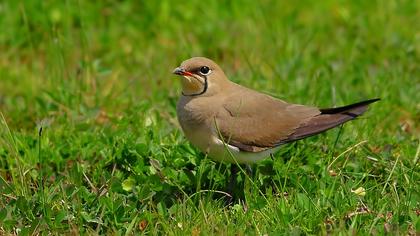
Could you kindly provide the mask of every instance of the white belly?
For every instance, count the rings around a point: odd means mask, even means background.
[[[215,135],[209,134],[208,130],[203,131],[195,130],[191,132],[188,130],[184,130],[185,134],[193,145],[197,147],[211,158],[217,161],[227,162],[232,163],[254,163],[258,161],[262,160],[266,158],[281,148],[277,147],[263,151],[259,152],[250,152],[242,151],[238,148],[229,144],[225,143]]]
[[[262,160],[268,157],[272,154],[276,152],[281,147],[276,147],[264,151],[258,152],[250,152],[242,151],[238,148],[234,146],[225,143],[221,140],[215,138],[215,142],[210,149],[209,156],[214,159],[219,161],[223,161],[233,163],[254,163],[258,161]]]

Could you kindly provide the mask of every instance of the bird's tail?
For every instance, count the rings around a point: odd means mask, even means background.
[[[318,115],[312,118],[302,126],[296,129],[296,131],[288,138],[287,142],[297,140],[317,134],[340,125],[361,115],[367,110],[368,105],[379,100],[381,100],[378,98],[364,101],[341,107],[333,108],[320,109],[321,114]]]

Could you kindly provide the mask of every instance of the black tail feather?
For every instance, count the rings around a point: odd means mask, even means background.
[[[341,107],[335,108],[320,109],[321,113],[310,120],[305,124],[297,129],[295,131],[285,142],[295,141],[303,138],[315,135],[340,125],[361,115],[366,111],[368,105],[381,99],[378,98],[364,101]]]
[[[345,106],[334,108],[330,108],[320,109],[322,115],[323,114],[335,114],[345,112],[351,110],[351,109],[367,105],[375,102],[380,100],[380,98],[374,98],[376,99],[371,99],[363,101]]]

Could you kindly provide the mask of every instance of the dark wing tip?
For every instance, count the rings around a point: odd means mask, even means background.
[[[310,119],[307,123],[295,130],[295,132],[286,140],[283,142],[289,142],[297,140],[318,134],[327,130],[333,128],[357,117],[363,114],[366,110],[368,105],[381,99],[378,98],[374,98],[376,99],[371,99],[341,107],[334,108],[320,109],[321,114]]]
[[[359,102],[345,106],[334,108],[328,108],[320,109],[322,115],[323,114],[335,114],[343,112],[345,112],[354,108],[365,106],[375,102],[381,100],[380,98],[373,98],[375,99],[371,99]]]

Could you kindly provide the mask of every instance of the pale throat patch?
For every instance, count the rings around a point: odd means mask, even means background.
[[[183,93],[187,95],[190,94],[194,94],[202,92],[204,90],[205,84],[204,80],[200,77],[183,76],[182,81],[182,85]]]

